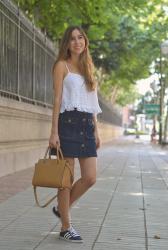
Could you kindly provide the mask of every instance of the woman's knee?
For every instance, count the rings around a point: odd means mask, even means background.
[[[96,182],[96,178],[94,177],[88,177],[86,178],[82,178],[82,182],[88,187],[89,187],[93,186]]]

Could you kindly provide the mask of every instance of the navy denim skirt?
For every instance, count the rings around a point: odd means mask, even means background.
[[[58,132],[60,140],[60,144],[62,152],[64,157],[70,157],[74,158],[87,157],[97,157],[96,147],[96,143],[94,133],[95,125],[94,127],[93,114],[91,113],[77,111],[76,109],[72,111],[66,111],[62,113],[59,114],[58,127]],[[51,155],[56,155],[56,149],[52,147],[51,151]]]

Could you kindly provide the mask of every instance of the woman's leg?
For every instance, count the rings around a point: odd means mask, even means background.
[[[75,182],[71,190],[70,195],[70,199],[69,206],[71,207],[72,204],[82,195],[88,190],[88,188],[92,186],[96,181],[96,176],[97,158],[95,157],[89,157],[85,158],[79,158],[80,167],[81,171],[81,178]]]
[[[58,192],[58,210],[61,216],[61,220],[62,226],[61,231],[63,231],[67,230],[70,226],[69,210],[70,204],[69,205],[70,197],[70,189],[66,188],[64,189],[59,189]],[[69,163],[72,170],[73,172],[74,170],[74,158],[68,158],[64,157]]]

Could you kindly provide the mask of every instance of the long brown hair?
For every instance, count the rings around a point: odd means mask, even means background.
[[[96,82],[94,78],[94,66],[91,55],[90,54],[88,46],[89,46],[89,42],[87,37],[84,31],[81,27],[77,26],[71,26],[67,28],[63,36],[60,44],[59,53],[56,61],[54,64],[53,69],[54,69],[57,62],[61,60],[66,60],[70,58],[71,56],[69,49],[69,43],[71,38],[72,32],[76,29],[81,33],[85,40],[85,47],[84,51],[80,54],[79,61],[79,67],[80,73],[84,76],[87,87],[89,91],[95,90],[96,86]]]

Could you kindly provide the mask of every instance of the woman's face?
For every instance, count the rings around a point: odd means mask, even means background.
[[[78,29],[74,29],[72,32],[69,44],[69,49],[72,55],[73,54],[79,55],[83,52],[85,48],[85,41],[84,37],[80,32]]]

